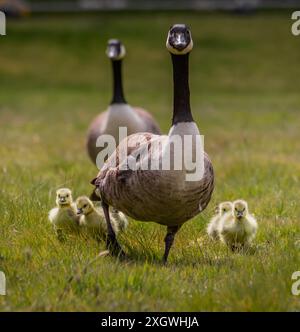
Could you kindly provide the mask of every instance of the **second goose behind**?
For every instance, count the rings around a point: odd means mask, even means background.
[[[141,108],[133,108],[127,103],[124,96],[122,76],[122,62],[126,54],[125,47],[119,40],[109,39],[106,53],[109,59],[111,59],[113,74],[113,97],[107,111],[104,112],[98,115],[91,124],[87,136],[87,150],[92,162],[96,164],[96,158],[101,149],[95,145],[99,136],[106,134],[107,135],[112,135],[115,139],[118,146],[119,143],[119,127],[127,127],[127,136],[139,132],[148,132],[156,134],[160,134],[160,130],[159,127],[150,114]]]

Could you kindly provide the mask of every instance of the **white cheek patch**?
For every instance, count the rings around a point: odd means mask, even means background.
[[[120,56],[121,59],[125,57],[126,53],[126,51],[124,45],[121,45],[121,49]]]
[[[119,56],[114,58],[114,60],[121,60],[125,57],[126,53],[126,50],[124,46],[125,45],[121,45],[121,48]]]

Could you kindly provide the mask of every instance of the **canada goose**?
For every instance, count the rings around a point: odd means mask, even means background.
[[[219,233],[218,228],[219,230],[219,224],[221,217],[227,213],[232,211],[233,206],[232,202],[226,201],[227,202],[222,202],[219,204],[216,212],[217,212],[212,218],[209,223],[207,227],[207,232],[210,237],[214,240],[220,239],[219,238]]]
[[[133,108],[126,102],[123,91],[122,72],[122,61],[126,53],[124,45],[119,40],[111,39],[108,43],[106,54],[111,60],[113,72],[113,98],[107,110],[96,117],[89,127],[87,138],[87,147],[88,153],[92,161],[96,164],[97,155],[101,151],[101,147],[96,147],[96,142],[99,136],[106,134],[113,136],[119,145],[119,127],[126,127],[128,136],[134,133],[141,132],[150,132],[156,134],[160,134],[160,130],[159,127],[150,114],[141,108]],[[96,165],[99,167],[103,165]]]
[[[77,215],[80,216],[79,222],[81,229],[85,229],[89,235],[97,239],[98,240],[106,238],[107,232],[107,226],[104,215],[102,210],[95,207],[93,203],[89,198],[85,196],[81,196],[76,199]],[[118,233],[119,229],[117,221],[111,215],[111,222],[115,233]]]
[[[61,188],[56,191],[56,205],[58,206],[50,210],[49,215],[49,219],[53,226],[57,236],[59,240],[63,240],[64,233],[77,232],[79,228],[79,219],[76,214],[76,207],[73,202],[72,193],[70,189],[66,188]]]
[[[221,241],[227,245],[232,250],[241,249],[244,247],[248,247],[254,238],[256,234],[258,226],[255,218],[250,214],[249,214],[247,201],[241,200],[236,200],[233,204],[233,208],[231,212],[226,214],[221,218],[219,226],[219,230]]]
[[[203,176],[196,181],[187,181],[187,169],[178,170],[174,167],[170,170],[146,170],[142,168],[142,164],[148,164],[149,160],[165,158],[165,153],[171,146],[174,137],[190,136],[193,141],[189,146],[190,156],[194,157],[199,152],[196,148],[194,143],[200,136],[199,130],[193,119],[190,106],[188,73],[189,74],[188,64],[189,54],[193,47],[193,43],[190,30],[186,25],[176,24],[169,29],[166,46],[171,54],[173,66],[174,96],[173,115],[172,126],[168,135],[154,135],[150,133],[142,133],[134,134],[124,139],[116,150],[101,169],[96,179],[90,182],[96,186],[96,191],[100,196],[108,227],[108,245],[113,253],[125,255],[118,243],[110,223],[109,212],[109,205],[140,221],[152,221],[167,226],[167,233],[165,239],[165,251],[162,261],[166,262],[176,233],[184,223],[205,209],[209,202],[214,188],[214,176],[212,164],[207,154],[203,155]],[[140,155],[137,161],[136,170],[123,170],[121,166],[130,162],[139,151],[144,151],[146,156]],[[169,161],[174,157],[175,149],[173,149]],[[124,149],[128,152],[127,156],[120,152]],[[157,142],[161,144],[162,149],[156,144]],[[182,147],[179,152],[184,152]],[[146,154],[150,149],[150,155]]]

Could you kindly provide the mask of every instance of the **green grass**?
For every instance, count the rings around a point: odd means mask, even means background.
[[[7,296],[0,298],[0,310],[52,311],[73,310],[113,311],[117,310],[214,311],[300,310],[300,298],[291,294],[291,273],[299,269],[299,250],[294,243],[300,239],[300,143],[299,38],[290,34],[290,12],[263,12],[253,16],[236,16],[227,14],[165,13],[100,14],[87,16],[35,17],[20,21],[8,21],[7,37],[0,37],[0,268],[7,275]],[[111,257],[100,258],[83,269],[105,246],[72,237],[64,245],[58,242],[47,219],[48,210],[54,206],[55,189],[62,186],[71,187],[75,195],[89,194],[92,188],[89,182],[98,172],[88,159],[85,150],[85,136],[88,125],[95,115],[106,108],[111,96],[110,65],[104,53],[106,39],[116,36],[125,42],[128,53],[124,66],[126,96],[131,104],[145,107],[156,117],[164,132],[169,130],[172,107],[171,59],[164,47],[167,29],[174,22],[186,22],[191,26],[195,46],[190,58],[190,82],[193,114],[205,138],[205,146],[213,161],[217,184],[212,200],[205,212],[185,224],[177,237],[166,268],[160,264],[163,248],[164,227],[154,224],[131,221],[127,234],[120,239],[132,259],[124,264]],[[232,254],[221,244],[211,242],[206,236],[205,227],[218,201],[245,198],[259,222],[259,231],[255,242],[256,252],[251,255]]]

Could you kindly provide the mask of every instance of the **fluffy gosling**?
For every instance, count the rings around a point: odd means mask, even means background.
[[[237,200],[233,202],[233,208],[231,213],[227,213],[221,218],[219,226],[219,232],[221,240],[224,243],[233,251],[239,249],[248,248],[255,237],[257,230],[258,226],[255,218],[250,214],[249,214],[247,201],[242,200]]]
[[[111,214],[112,218],[116,220],[120,231],[124,232],[127,229],[128,225],[128,220],[124,213],[121,212],[116,209],[112,208]]]
[[[95,207],[93,203],[89,198],[85,196],[80,196],[82,197],[78,197],[76,201],[77,213],[80,217],[79,221],[80,227],[85,230],[87,234],[91,236],[97,240],[105,239],[107,234],[107,226],[104,214],[102,209]],[[111,223],[114,230],[117,235],[119,229],[117,221],[111,215]]]
[[[79,219],[76,213],[76,207],[73,202],[72,193],[70,189],[66,188],[61,188],[56,191],[56,205],[58,206],[50,210],[48,217],[53,226],[57,236],[59,240],[63,240],[64,233],[68,233],[77,232],[79,228]]]
[[[232,202],[228,201],[224,201],[226,202],[221,202],[218,206],[216,215],[213,216],[209,223],[207,227],[207,232],[211,239],[216,240],[220,239],[219,238],[219,226],[221,218],[227,213],[231,212],[233,208],[233,206]]]

